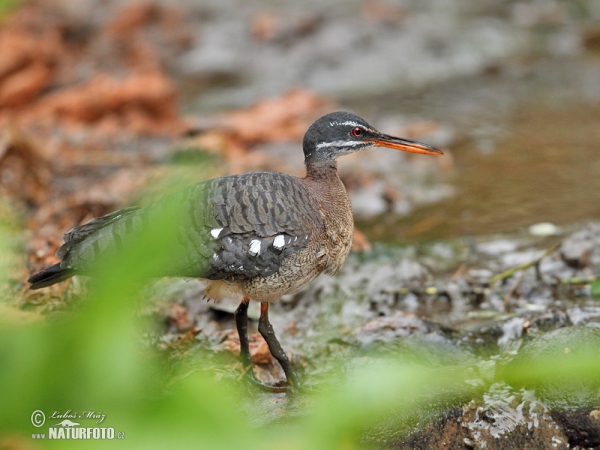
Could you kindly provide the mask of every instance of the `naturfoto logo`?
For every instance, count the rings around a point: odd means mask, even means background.
[[[124,439],[125,435],[123,431],[115,433],[114,427],[82,426],[82,421],[89,420],[95,420],[95,424],[98,425],[105,421],[106,415],[95,411],[85,411],[80,413],[70,409],[64,412],[54,411],[48,415],[48,419],[61,420],[49,426],[46,434],[39,432],[31,434],[33,439],[77,439],[81,440],[92,439],[96,440],[113,439]],[[46,422],[46,414],[40,410],[35,410],[31,416],[31,423],[37,428],[41,428]]]

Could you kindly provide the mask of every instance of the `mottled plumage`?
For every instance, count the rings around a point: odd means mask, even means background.
[[[299,289],[323,272],[334,274],[340,269],[352,246],[353,221],[350,203],[347,193],[337,174],[336,157],[365,148],[377,146],[428,154],[441,154],[439,150],[426,145],[381,134],[359,117],[349,113],[338,112],[324,116],[311,125],[304,138],[303,145],[307,175],[303,178],[275,172],[250,173],[213,179],[196,185],[143,208],[126,208],[93,220],[66,233],[64,237],[65,243],[56,251],[60,262],[30,277],[31,289],[42,288],[78,274],[93,275],[98,265],[125,252],[134,245],[135,239],[158,222],[165,228],[163,238],[169,242],[167,248],[153,253],[152,249],[144,249],[144,263],[152,263],[148,275],[193,277],[207,280],[206,296],[217,299],[230,295],[242,299],[236,318],[244,363],[250,362],[246,329],[248,300],[262,301],[259,329],[267,341],[271,352],[282,365],[289,381],[295,382],[295,375],[268,322],[268,303]]]
[[[154,223],[168,211],[179,217],[173,250],[156,265],[154,276],[180,276],[243,283],[258,277],[267,278],[279,270],[286,258],[308,246],[310,239],[323,231],[324,221],[320,211],[313,208],[314,200],[306,186],[295,177],[280,173],[249,173],[210,180],[177,193],[145,208],[126,208],[93,220],[66,233],[64,237],[65,244],[58,249],[57,256],[62,259],[58,267],[69,271],[69,275],[81,274],[91,275],[96,264],[109,254],[123,250],[132,234],[141,232],[147,223]],[[43,281],[37,281],[32,276],[33,288],[44,287]],[[275,238],[282,245],[274,246]]]

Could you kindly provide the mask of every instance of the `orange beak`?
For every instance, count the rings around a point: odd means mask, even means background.
[[[369,140],[376,146],[389,148],[413,153],[433,155],[443,155],[442,151],[436,148],[423,143],[395,137],[388,135],[382,134],[377,137]]]

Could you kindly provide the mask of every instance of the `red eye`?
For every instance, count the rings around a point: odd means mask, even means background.
[[[362,135],[363,131],[363,129],[359,127],[356,127],[352,129],[352,134],[354,137],[358,137]]]

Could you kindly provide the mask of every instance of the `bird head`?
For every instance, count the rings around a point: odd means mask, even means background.
[[[341,111],[328,114],[315,121],[308,129],[303,140],[303,146],[306,163],[333,161],[339,157],[356,151],[374,147],[384,147],[408,152],[435,155],[441,155],[442,151],[426,144],[384,134],[376,130],[363,119],[351,113]]]

